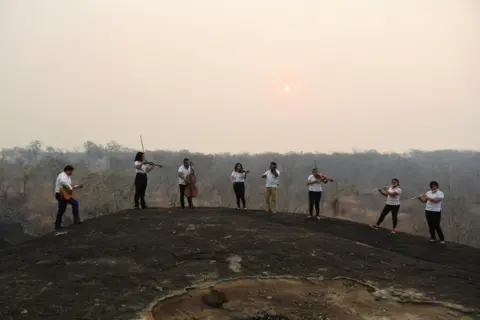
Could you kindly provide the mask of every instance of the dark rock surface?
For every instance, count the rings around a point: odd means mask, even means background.
[[[130,320],[160,297],[204,281],[244,276],[267,275],[287,275],[330,278],[341,276],[371,281],[382,287],[414,288],[436,299],[480,309],[480,250],[457,244],[429,244],[425,238],[400,233],[390,238],[386,230],[373,231],[368,226],[334,219],[306,220],[305,216],[285,213],[273,215],[255,211],[240,212],[235,210],[216,208],[197,208],[193,210],[166,209],[130,210],[88,221],[62,236],[47,235],[16,246],[10,246],[0,251],[0,316],[20,320],[101,319]],[[241,256],[241,262],[236,266],[231,256]]]

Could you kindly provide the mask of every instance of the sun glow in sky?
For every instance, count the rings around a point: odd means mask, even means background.
[[[290,87],[289,86],[285,86],[284,90],[287,94],[290,90]]]

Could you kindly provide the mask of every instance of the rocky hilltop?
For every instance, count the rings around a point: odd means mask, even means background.
[[[242,211],[218,208],[197,208],[193,210],[159,209],[129,210],[87,221],[62,235],[49,234],[17,245],[0,248],[0,319],[19,320],[112,319],[116,320],[147,319],[243,319],[302,319],[476,319],[480,303],[480,250],[457,244],[429,244],[426,238],[399,233],[390,238],[386,230],[374,231],[364,224],[332,219],[310,220],[299,214],[279,213],[274,215],[256,211]]]

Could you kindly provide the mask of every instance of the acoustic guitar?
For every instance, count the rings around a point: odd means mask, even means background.
[[[75,185],[73,186],[73,190],[70,190],[66,187],[64,187],[60,188],[60,193],[61,197],[65,199],[65,200],[69,200],[75,195],[77,190],[83,188],[84,185],[82,184],[80,185]]]

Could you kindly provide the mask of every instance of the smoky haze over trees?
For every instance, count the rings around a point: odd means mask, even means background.
[[[270,153],[258,154],[201,154],[182,150],[177,152],[169,151],[147,151],[147,159],[163,165],[161,169],[157,168],[148,175],[147,202],[150,206],[178,206],[177,170],[184,157],[189,157],[195,164],[200,194],[195,200],[196,206],[212,206],[235,207],[235,198],[229,177],[235,163],[240,161],[250,172],[246,186],[247,208],[262,209],[264,200],[264,180],[260,178],[272,160],[277,162],[281,173],[277,210],[304,213],[307,209],[307,189],[305,182],[315,162],[321,172],[325,172],[337,182],[324,186],[323,215],[373,224],[384,203],[384,198],[372,189],[388,185],[393,177],[399,178],[403,190],[399,221],[399,230],[427,236],[428,232],[424,217],[424,205],[417,201],[407,199],[427,191],[429,181],[437,180],[446,196],[443,204],[442,221],[448,240],[480,247],[480,152],[446,150],[430,152],[414,151],[404,154],[381,154],[375,151],[347,153],[319,154],[293,152],[285,154]],[[84,150],[66,151],[44,146],[40,141],[32,141],[27,147],[3,150],[0,163],[0,222],[19,222],[28,234],[39,235],[52,230],[56,211],[56,201],[53,193],[55,179],[67,163],[76,168],[72,181],[76,183],[86,182],[86,187],[78,192],[82,219],[91,218],[133,207],[134,177],[133,161],[136,150],[126,148],[114,141],[101,146],[90,141],[84,142]],[[72,219],[70,206],[65,215],[65,223]],[[391,227],[389,216],[382,226]]]

